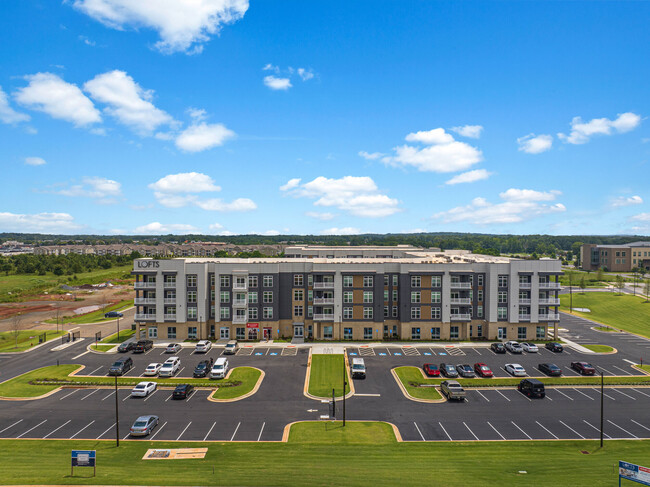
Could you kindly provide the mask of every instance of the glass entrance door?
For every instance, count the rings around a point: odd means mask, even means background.
[[[303,338],[304,336],[304,325],[294,325],[294,337],[297,338]]]
[[[220,338],[223,339],[229,339],[229,327],[221,327],[220,330]]]

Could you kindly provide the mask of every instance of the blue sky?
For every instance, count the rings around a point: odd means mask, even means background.
[[[198,233],[327,234],[444,231],[527,234],[650,234],[650,143],[648,81],[650,73],[650,2],[380,1],[338,2],[206,0],[163,2],[155,0],[4,0],[0,27],[0,162],[4,176],[0,202],[0,231],[14,232],[124,234]]]

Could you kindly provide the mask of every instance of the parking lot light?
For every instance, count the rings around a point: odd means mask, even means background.
[[[116,427],[116,446],[119,447],[119,414],[118,403],[119,405],[118,398],[118,379],[116,374],[115,379],[115,415],[116,419],[115,423]]]

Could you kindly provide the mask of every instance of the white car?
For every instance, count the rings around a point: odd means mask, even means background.
[[[212,346],[212,342],[208,340],[201,340],[196,344],[195,351],[197,353],[206,353],[210,350]]]
[[[151,393],[156,390],[157,383],[153,382],[141,382],[135,386],[131,393],[131,397],[146,397]]]
[[[524,351],[531,353],[536,353],[540,350],[539,349],[537,345],[533,343],[524,342],[521,345]]]
[[[511,340],[505,343],[505,345],[506,349],[510,352],[514,354],[521,354],[523,350],[521,344],[516,341],[512,340]]]
[[[159,371],[159,377],[170,377],[174,375],[178,371],[180,367],[180,359],[175,356],[171,357],[165,361]]]
[[[165,350],[165,353],[177,353],[182,350],[180,349],[182,348],[180,344],[178,343],[169,343]]]
[[[506,364],[505,367],[506,372],[507,372],[516,377],[522,377],[526,376],[526,372],[524,368],[519,364]]]
[[[146,376],[156,376],[163,364],[159,363],[150,363],[146,368],[143,375]]]

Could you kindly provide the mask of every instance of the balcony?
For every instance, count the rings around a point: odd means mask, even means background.
[[[471,319],[471,314],[452,314],[449,318],[453,321],[470,321]]]
[[[174,297],[167,297],[169,298],[164,298],[164,304],[176,304],[176,298]]]
[[[334,321],[334,314],[314,314],[313,316],[313,320],[316,321]]]
[[[247,307],[248,303],[249,302],[245,299],[234,299],[232,305],[233,303],[233,307]]]
[[[235,324],[246,324],[248,321],[248,317],[245,315],[235,315],[232,320],[232,323]]]
[[[239,283],[235,282],[234,284],[233,282],[233,290],[236,290],[245,291],[248,289],[248,285],[247,282],[243,283]]]
[[[135,298],[134,300],[134,304],[137,305],[155,305],[156,303],[156,299],[154,298]]]
[[[531,299],[529,298],[519,298],[518,303],[518,304],[523,305],[530,305],[531,303]]]
[[[450,304],[455,305],[471,305],[472,303],[470,298],[451,298],[450,300]]]
[[[545,314],[539,314],[538,320],[541,321],[559,321],[560,319],[560,315],[556,313],[549,313]]]
[[[173,282],[164,282],[163,287],[166,289],[175,289],[176,287],[176,283],[175,281]]]
[[[539,288],[542,289],[552,289],[557,290],[561,289],[560,283],[556,282],[540,282],[539,284]]]
[[[561,301],[557,298],[553,298],[551,299],[539,299],[539,305],[550,306],[559,306]]]
[[[313,287],[315,289],[334,289],[334,283],[333,281],[331,282],[314,282]]]
[[[519,288],[522,289],[531,289],[532,285],[532,283],[530,282],[519,282]]]
[[[136,314],[135,316],[135,320],[138,321],[155,321],[156,319],[156,315],[154,314]]]
[[[316,305],[333,305],[334,303],[334,299],[333,297],[329,298],[324,298],[320,297],[322,298],[314,298],[313,300],[313,304]]]
[[[520,314],[518,317],[519,321],[530,321],[531,319],[531,315],[529,314]]]
[[[164,314],[164,320],[176,320],[176,315],[175,313],[173,314]]]
[[[150,282],[138,281],[136,282],[135,283],[135,289],[155,289],[156,287],[156,282]]]
[[[452,289],[471,289],[473,285],[469,282],[455,282],[451,281],[450,286]]]

